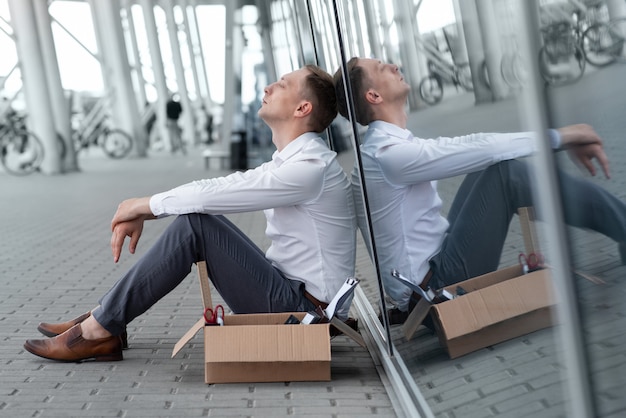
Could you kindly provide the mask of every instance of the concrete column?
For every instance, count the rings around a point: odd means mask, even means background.
[[[211,92],[208,80],[208,76],[205,65],[205,60],[196,12],[197,0],[186,0],[189,7],[187,9],[190,25],[190,30],[194,45],[194,53],[202,96],[208,111],[212,108],[214,104],[212,99]]]
[[[353,16],[357,48],[358,48],[358,57],[365,57],[365,47],[363,38],[362,34],[363,30],[361,25],[362,23],[360,18],[360,14],[358,13],[359,9],[359,5],[363,6],[363,4],[359,2],[352,2],[351,4],[352,8],[351,12],[351,16]]]
[[[107,84],[107,104],[109,105],[115,126],[129,133],[134,139],[132,155],[136,157],[145,157],[147,153],[147,146],[146,135],[142,125],[133,87],[129,62],[121,24],[119,0],[111,0],[104,2],[96,0],[89,0],[92,10],[94,25],[99,34],[99,49],[102,53],[103,60],[100,62],[103,67]]]
[[[135,89],[138,103],[139,103],[141,110],[147,102],[145,87],[146,82],[143,76],[141,59],[138,46],[137,39],[132,11],[132,7],[134,3],[130,0],[123,0],[123,5],[126,16],[127,31],[129,36],[129,42],[134,62],[134,69],[133,74],[136,85]]]
[[[224,3],[226,11],[225,16],[226,23],[225,28],[225,61],[224,99],[223,116],[221,131],[221,147],[226,150],[230,150],[231,133],[233,124],[234,108],[235,84],[233,42],[233,35],[235,8],[235,2],[229,1]]]
[[[62,84],[51,26],[51,19],[48,10],[48,2],[45,0],[34,0],[35,15],[37,24],[42,56],[44,62],[48,88],[50,96],[50,103],[56,130],[65,143],[65,153],[61,162],[61,170],[64,172],[71,172],[78,171],[77,157],[74,148],[72,137],[70,104],[65,94]]]
[[[45,153],[41,168],[42,172],[46,174],[57,174],[61,172],[61,164],[57,142],[55,125],[51,107],[51,101],[45,71],[45,64],[42,55],[34,6],[32,0],[8,0],[12,26],[15,34],[17,50],[21,65],[21,72],[26,103],[29,114],[29,127],[43,142]]]
[[[271,37],[271,16],[268,2],[261,0],[256,0],[256,5],[259,12],[259,30],[261,37],[265,68],[267,73],[268,84],[277,80],[276,67],[274,62],[273,49],[273,43]]]
[[[475,100],[476,103],[491,102],[493,97],[491,91],[484,83],[480,74],[485,57],[483,49],[479,22],[475,2],[467,0],[462,0],[458,2],[459,9],[455,8],[456,17],[457,21],[461,21],[467,47],[469,64],[471,69]]]
[[[154,12],[154,2],[151,0],[140,0],[147,36],[149,50],[157,93],[156,110],[157,119],[155,127],[158,131],[161,139],[168,149],[172,148],[166,123],[166,104],[169,97],[163,65],[163,61],[158,38],[158,34]]]
[[[368,35],[370,42],[370,46],[373,56],[380,59],[383,59],[383,54],[381,46],[382,44],[379,35],[378,28],[381,23],[376,20],[374,8],[374,3],[371,1],[365,1],[363,5],[364,9],[366,22]]]
[[[458,54],[459,59],[459,63],[465,63],[469,62],[469,59],[467,49],[467,45],[465,37],[465,33],[463,29],[463,25],[461,17],[460,8],[459,4],[461,0],[452,0],[456,19],[456,24],[458,40],[457,39],[459,49]]]
[[[193,41],[191,36],[190,23],[187,11],[187,2],[183,0],[178,3],[182,11],[183,23],[182,23],[185,35],[187,42],[187,47],[189,54],[190,65],[189,68],[191,70],[192,74],[195,92],[196,100],[201,101],[202,95],[196,62],[196,55]]]
[[[626,1],[622,0],[605,0],[608,8],[609,14],[610,19],[614,19],[626,17]]]
[[[381,24],[385,26],[385,30],[383,31],[384,37],[384,43],[385,47],[383,51],[384,55],[385,56],[380,58],[388,62],[398,62],[400,53],[399,49],[396,49],[396,46],[391,43],[390,31],[387,26],[389,22],[389,16],[388,18],[386,7],[387,7],[386,0],[378,0],[378,8],[381,18]]]
[[[174,0],[165,0],[163,5],[166,17],[167,27],[171,47],[178,90],[183,111],[181,116],[183,127],[183,140],[188,144],[193,144],[195,135],[194,110],[193,105],[189,97],[186,83],[185,70],[182,62],[182,58],[178,38],[178,29],[173,10],[174,4]]]
[[[500,100],[508,97],[509,89],[501,74],[501,69],[502,51],[499,34],[498,35],[497,18],[494,11],[493,0],[476,0],[476,6],[482,38],[490,85],[494,100]]]
[[[414,17],[413,16],[413,4],[412,0],[394,0],[395,20],[400,32],[404,36],[398,36],[402,40],[400,45],[401,53],[404,58],[403,63],[404,64],[402,69],[405,77],[409,82],[411,86],[411,92],[408,99],[410,109],[414,110],[424,106],[419,95],[419,84],[421,79],[422,71],[420,71],[420,61],[417,52],[417,48],[415,36],[415,30],[413,26]]]
[[[344,17],[343,22],[345,26],[344,37],[344,46],[348,59],[354,56],[359,56],[354,43],[353,20],[351,16],[350,16],[348,0],[340,0],[342,4],[340,6],[340,10],[343,11]]]

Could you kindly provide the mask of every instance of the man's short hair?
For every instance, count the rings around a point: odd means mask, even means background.
[[[353,96],[355,115],[356,113],[356,121],[362,125],[367,125],[371,122],[372,116],[372,111],[365,99],[365,94],[369,86],[368,78],[363,67],[358,65],[358,57],[353,57],[347,62],[346,66],[348,73]],[[334,74],[335,93],[337,97],[337,104],[339,113],[344,117],[349,119],[349,115],[342,68],[340,67]]]
[[[306,65],[305,67],[309,72],[305,79],[305,90],[303,94],[306,99],[311,101],[313,105],[313,116],[311,119],[311,128],[314,132],[321,133],[330,125],[337,115],[337,102],[335,94],[332,76],[321,68],[315,65]]]

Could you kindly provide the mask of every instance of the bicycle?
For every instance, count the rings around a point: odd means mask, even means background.
[[[469,64],[453,65],[440,62],[439,64],[429,59],[428,64],[429,74],[423,78],[419,85],[419,93],[422,100],[430,105],[436,105],[442,100],[444,91],[443,90],[444,83],[449,84],[453,84],[458,90],[459,86],[468,91],[473,91],[473,85],[471,75],[471,70]]]
[[[626,17],[621,17],[610,21],[602,26],[602,43],[601,45],[604,51],[612,57],[613,61],[626,62],[626,49],[624,47],[626,36]]]
[[[576,35],[585,54],[587,62],[597,67],[603,67],[611,64],[620,59],[623,48],[626,21],[623,17],[613,20],[609,20],[605,7],[602,1],[587,9],[586,14],[579,10],[573,13],[575,24]]]
[[[539,52],[539,68],[542,78],[549,84],[555,86],[560,86],[573,83],[582,77],[585,71],[586,61],[585,54],[575,34],[575,30],[572,24],[567,21],[558,21],[548,25],[541,29],[544,43]]]
[[[39,170],[44,158],[44,148],[42,143],[38,137],[33,133],[27,130],[24,122],[24,118],[16,115],[9,115],[6,119],[6,124],[0,124],[0,159],[7,172],[14,175],[27,175]]]
[[[74,146],[76,153],[93,145],[100,146],[108,157],[116,159],[124,158],[131,152],[133,145],[133,141],[131,136],[123,130],[115,128],[110,128],[105,120],[101,120],[90,130],[85,129],[81,130],[75,130],[73,136]]]

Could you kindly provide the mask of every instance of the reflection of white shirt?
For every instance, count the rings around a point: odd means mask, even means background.
[[[382,277],[387,294],[397,303],[400,309],[406,310],[410,296],[411,290],[391,277],[390,272],[394,268],[418,285],[429,270],[428,260],[438,253],[448,227],[448,221],[440,214],[442,203],[437,191],[437,180],[481,170],[500,161],[527,156],[535,151],[536,134],[530,133],[498,134],[481,133],[451,138],[423,139],[414,137],[410,131],[382,121],[376,121],[370,124],[360,147],[367,194],[372,220],[376,248]],[[353,183],[358,194],[358,183],[353,171]]]
[[[271,160],[254,169],[233,173],[228,176],[195,181],[151,197],[150,206],[154,215],[158,216],[193,213],[220,214],[264,210],[267,221],[266,234],[272,243],[266,253],[267,258],[290,279],[304,282],[308,292],[321,301],[329,302],[349,276],[354,276],[356,237],[356,225],[353,201],[350,192],[350,184],[344,171],[337,161],[335,152],[331,151],[317,134],[307,132],[290,143],[280,152],[276,151]]]

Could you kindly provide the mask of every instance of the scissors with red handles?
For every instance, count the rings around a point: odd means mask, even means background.
[[[544,263],[544,259],[542,255],[537,253],[532,253],[528,254],[520,253],[518,258],[519,262],[522,267],[523,273],[524,274],[534,271],[542,267]]]
[[[213,308],[206,308],[204,311],[204,317],[206,325],[224,325],[224,309],[222,305],[218,304]]]

